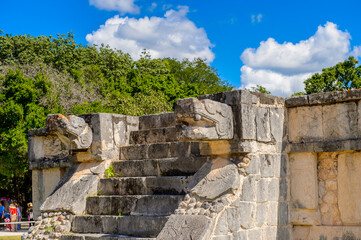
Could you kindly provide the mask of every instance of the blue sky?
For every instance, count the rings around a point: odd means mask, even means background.
[[[188,1],[164,0],[160,1],[140,0],[66,0],[55,1],[35,0],[31,1],[19,0],[0,0],[0,29],[10,34],[52,35],[73,31],[77,42],[85,44],[103,43],[130,53],[134,58],[138,58],[140,49],[147,48],[154,57],[194,58],[198,56],[207,59],[210,64],[216,68],[222,77],[235,87],[251,87],[260,83],[276,95],[286,96],[303,89],[303,81],[314,73],[342,61],[350,55],[361,57],[361,34],[359,20],[359,11],[361,3],[357,1],[246,1],[227,0],[219,1],[207,0]]]

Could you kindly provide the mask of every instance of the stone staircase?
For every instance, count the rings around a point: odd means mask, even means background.
[[[130,133],[130,145],[121,147],[119,160],[113,161],[112,165],[116,177],[100,179],[98,186],[98,196],[89,196],[86,201],[86,216],[75,216],[72,228],[73,234],[61,237],[68,240],[93,239],[155,239],[167,221],[184,197],[186,188],[192,175],[206,162],[208,157],[200,156],[198,142],[176,142],[176,130],[174,124],[174,117],[173,113],[161,114],[140,117],[139,130]]]

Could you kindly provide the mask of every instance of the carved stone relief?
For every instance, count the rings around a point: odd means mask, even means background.
[[[73,115],[67,116],[66,117],[60,114],[53,114],[48,116],[46,122],[46,127],[51,133],[56,134],[63,143],[67,146],[69,150],[73,150],[88,149],[92,142],[92,131],[84,119]]]
[[[184,99],[178,100],[175,105],[175,110],[176,124],[178,129],[177,136],[178,140],[205,140],[228,139],[233,139],[233,115],[231,107],[225,104],[208,99],[200,100],[193,98]]]

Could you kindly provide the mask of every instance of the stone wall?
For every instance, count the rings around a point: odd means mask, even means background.
[[[361,126],[359,120],[361,114],[360,103],[360,90],[326,93],[290,98],[286,100],[288,119],[288,144],[286,148],[290,165],[290,174],[291,184],[290,188],[291,196],[290,212],[294,239],[356,239],[360,238],[361,223],[360,218],[360,196],[361,183],[357,177],[361,172],[361,156],[359,152],[360,148]]]
[[[143,233],[149,231],[152,237],[159,233],[157,239],[228,239],[232,240],[243,239],[361,239],[361,182],[359,178],[361,171],[361,125],[359,120],[361,115],[361,90],[316,94],[286,98],[240,90],[178,100],[175,105],[175,112],[137,117],[109,114],[90,114],[78,116],[68,116],[52,115],[48,117],[46,128],[29,131],[29,165],[33,172],[33,194],[36,213],[40,211],[47,216],[51,213],[59,213],[70,218],[73,230],[82,233],[92,233],[108,231],[120,234],[121,221],[134,228],[151,226],[142,224],[143,219],[133,223],[127,218],[108,216],[103,218],[97,215],[80,217],[86,212],[86,205],[100,201],[106,207],[108,194],[118,194],[126,200],[128,194],[150,194],[171,187],[173,192],[185,195],[180,200],[167,218],[158,218],[164,228],[158,224],[155,230],[144,229]],[[112,180],[104,178],[104,171],[112,164],[117,174]],[[83,234],[79,238],[64,234],[64,228],[60,234],[63,239],[83,239]],[[41,228],[42,223],[28,236],[35,236]],[[117,227],[106,225],[111,221],[119,221]],[[152,206],[142,206],[141,209],[153,210]],[[84,226],[89,219],[93,219],[90,226]],[[137,234],[126,229],[126,234]]]

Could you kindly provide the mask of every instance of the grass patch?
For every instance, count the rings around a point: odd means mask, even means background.
[[[1,238],[0,236],[0,240],[21,240],[21,236],[2,236]]]

